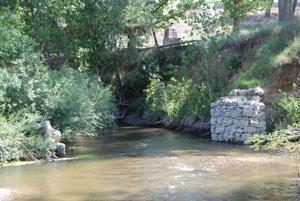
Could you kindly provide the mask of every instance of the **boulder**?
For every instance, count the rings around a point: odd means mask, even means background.
[[[56,144],[56,148],[55,152],[58,157],[62,157],[66,155],[65,146],[65,144],[59,142],[57,143]]]
[[[255,87],[257,88],[243,89],[236,89],[232,90],[229,94],[229,96],[238,96],[253,97],[257,96],[262,97],[264,94],[264,90],[260,87]]]
[[[42,121],[41,129],[42,135],[48,138],[53,142],[59,142],[61,139],[61,132],[58,130],[53,128],[49,121],[44,121],[43,123]]]

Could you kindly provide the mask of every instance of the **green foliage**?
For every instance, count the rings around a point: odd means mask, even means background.
[[[280,66],[285,62],[290,62],[298,53],[297,48],[299,45],[300,26],[298,21],[294,21],[287,23],[278,25],[271,30],[271,34],[268,39],[261,47],[257,52],[254,63],[250,67],[246,69],[246,71],[241,73],[239,77],[234,81],[232,88],[238,88],[236,87],[246,88],[261,85],[267,84],[271,77],[270,73]]]
[[[271,7],[273,3],[273,0],[222,0],[224,7],[225,12],[229,15],[231,19],[238,20],[242,19],[243,18],[250,12],[256,11],[259,10],[267,9]]]
[[[274,151],[282,153],[289,152],[299,153],[300,149],[300,143],[298,142],[293,142],[288,139],[292,139],[295,136],[289,131],[293,129],[293,127],[288,128],[290,129],[283,129],[276,131],[273,132],[267,135],[255,135],[251,138],[249,139],[247,143],[251,144],[251,147],[257,151],[261,150],[270,151]]]
[[[38,132],[37,133],[38,124],[40,123],[41,117],[40,115],[30,112],[23,110],[10,115],[8,117],[0,116],[0,158],[1,162],[3,162],[21,158],[27,158],[28,154],[33,155],[39,155],[40,153],[35,150],[30,149],[26,145],[30,136],[36,136]]]
[[[187,12],[184,8],[175,5],[179,3],[174,0],[158,0],[154,1],[136,0],[62,0],[59,1],[53,0],[42,1],[40,0],[29,0],[27,1],[14,1],[14,3],[7,1],[1,3],[0,6],[6,6],[12,10],[16,15],[23,19],[20,28],[36,41],[45,58],[48,65],[52,68],[56,69],[67,63],[71,67],[92,72],[111,73],[114,71],[118,63],[118,59],[112,58],[119,54],[120,49],[130,46],[136,47],[140,45],[144,37],[151,35],[151,28],[160,28],[164,27],[168,24],[170,19],[177,19],[181,14]]]
[[[55,144],[49,140],[49,139],[39,135],[35,135],[35,136],[26,137],[26,138],[25,142],[23,142],[27,149],[28,150],[24,150],[25,153],[23,155],[25,159],[26,157],[26,151],[30,151],[28,152],[37,159],[45,158],[45,157],[49,155],[50,149],[51,151],[55,150]],[[13,159],[18,159],[18,157],[17,157]],[[33,159],[32,157],[31,159]]]
[[[39,134],[38,129],[42,120],[50,120],[54,127],[62,131],[65,139],[70,138],[75,132],[79,132],[89,135],[95,134],[97,129],[102,129],[111,125],[113,121],[113,114],[114,106],[111,92],[106,88],[96,78],[66,67],[56,71],[49,70],[45,64],[40,53],[34,50],[35,44],[31,38],[25,35],[19,30],[18,23],[19,18],[12,14],[6,10],[0,10],[0,31],[0,50],[0,144],[1,160],[4,161],[23,158],[40,158],[45,157],[52,144]]]
[[[160,111],[167,114],[171,118],[189,116],[195,119],[199,119],[205,117],[209,114],[209,109],[211,100],[206,89],[205,84],[198,87],[193,84],[191,80],[177,80],[173,78],[167,83],[162,82],[159,77],[155,76],[151,79],[151,82],[146,91],[146,101],[152,111]]]
[[[80,132],[90,135],[95,135],[95,128],[102,129],[112,125],[113,119],[113,112],[114,106],[112,100],[112,94],[107,89],[103,87],[101,83],[94,78],[93,78],[66,67],[58,71],[51,72],[48,88],[49,88],[49,95],[45,104],[45,112],[54,126],[61,130],[64,134],[64,131],[69,130]]]
[[[202,40],[210,40],[215,37],[218,37],[222,35],[226,35],[231,32],[232,26],[228,22],[228,18],[222,10],[217,8],[219,5],[219,1],[191,0],[183,0],[179,3],[178,7],[184,10],[188,10],[188,12],[183,14],[182,18],[184,19],[187,24],[194,28],[191,34],[192,37]]]
[[[299,123],[300,123],[300,99],[299,97],[295,95],[291,95],[286,93],[282,93],[282,97],[277,106],[277,113],[280,113],[283,118],[278,120],[282,122],[284,119],[284,124],[287,125],[293,125]],[[300,88],[295,84],[294,86],[294,90],[300,92]],[[276,115],[279,116],[279,115],[280,114]]]
[[[249,142],[255,150],[277,151],[278,152],[294,152],[296,153],[300,151],[300,144],[299,140],[294,141],[292,140],[295,136],[295,132],[292,131],[295,129],[299,129],[300,117],[300,98],[296,96],[283,93],[281,99],[278,104],[277,116],[282,118],[278,120],[278,124],[286,128],[278,127],[278,130],[271,133],[267,135],[256,135],[249,139]]]
[[[204,44],[200,46],[194,46],[182,48],[173,48],[161,50],[147,50],[139,55],[142,61],[140,66],[134,66],[136,70],[132,70],[124,76],[123,89],[126,98],[129,97],[127,100],[130,108],[130,112],[137,112],[133,110],[138,107],[143,113],[147,108],[157,113],[164,113],[173,118],[188,115],[196,119],[207,117],[209,114],[209,104],[217,98],[225,93],[229,84],[229,80],[233,73],[237,71],[240,66],[239,55],[224,50],[214,51],[222,45],[223,34],[219,37],[212,38]],[[151,77],[154,73],[155,77]],[[138,100],[136,103],[134,100]]]

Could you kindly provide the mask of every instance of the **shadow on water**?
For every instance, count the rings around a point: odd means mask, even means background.
[[[181,151],[188,155],[196,155],[200,156],[204,154],[209,155],[229,156],[233,154],[243,152],[247,153],[252,151],[245,146],[237,145],[230,145],[219,143],[211,143],[209,139],[205,139],[189,134],[165,130],[164,129],[146,128],[142,129],[138,127],[130,128],[125,127],[112,132],[107,135],[99,136],[96,142],[92,139],[85,142],[87,144],[81,143],[81,150],[79,146],[79,151],[74,153],[75,154],[89,153],[102,158],[135,157],[154,157],[173,156]],[[224,150],[231,150],[228,152],[224,152]]]

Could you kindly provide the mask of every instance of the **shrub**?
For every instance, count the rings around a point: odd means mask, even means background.
[[[294,95],[290,95],[283,93],[281,99],[278,104],[277,108],[277,116],[283,117],[278,120],[277,124],[282,126],[277,128],[278,130],[271,133],[267,135],[256,135],[249,139],[249,142],[255,150],[261,150],[287,152],[300,152],[300,142],[294,142],[293,138],[294,138],[296,133],[292,132],[295,128],[299,129],[300,117],[300,98]]]
[[[296,153],[300,151],[300,143],[298,142],[294,142],[291,140],[294,136],[295,135],[290,132],[294,127],[290,127],[287,129],[283,129],[276,131],[273,132],[267,135],[255,135],[249,139],[247,143],[251,144],[251,147],[257,151],[261,150],[270,151],[274,151],[283,153],[288,152],[292,152]]]
[[[276,113],[280,113],[279,112],[283,114],[283,119],[279,120],[280,121],[284,120],[285,121],[284,124],[289,125],[300,123],[300,98],[296,96],[292,95],[288,95],[287,93],[283,93],[280,101],[278,104],[278,112]],[[299,91],[300,93],[300,90]],[[279,114],[278,115],[279,117]]]
[[[46,104],[45,112],[55,127],[59,128],[63,133],[68,130],[85,133],[85,134],[90,135],[95,134],[95,129],[102,129],[111,125],[113,121],[113,113],[114,107],[112,99],[112,95],[109,90],[103,87],[101,82],[82,73],[76,71],[66,67],[58,71],[50,72],[49,89],[49,95]]]
[[[21,158],[27,158],[28,154],[33,156],[34,155],[40,155],[37,149],[30,149],[34,147],[27,147],[27,140],[34,136],[38,135],[37,129],[41,119],[41,116],[37,114],[33,114],[25,110],[22,111],[11,114],[9,117],[0,116],[0,158],[1,162],[3,162]],[[33,148],[38,148],[37,146]]]
[[[65,67],[57,71],[50,71],[44,63],[41,53],[34,51],[35,43],[27,36],[21,33],[18,28],[18,18],[12,14],[5,10],[0,10],[0,120],[0,157],[2,162],[22,158],[40,158],[45,157],[52,145],[48,140],[39,135],[38,129],[42,120],[50,120],[54,127],[62,131],[64,139],[69,139],[75,132],[79,132],[89,135],[95,134],[97,129],[102,129],[110,126],[113,122],[113,114],[114,106],[111,92],[106,88],[96,78],[69,68]]]
[[[177,80],[173,78],[167,83],[162,82],[158,76],[154,76],[151,80],[150,84],[146,90],[146,101],[150,109],[154,111],[160,111],[166,114],[171,118],[189,116],[195,119],[199,119],[205,117],[209,114],[209,111],[211,100],[207,90],[204,84],[198,87],[193,84],[191,80],[187,80],[183,79],[181,80]]]

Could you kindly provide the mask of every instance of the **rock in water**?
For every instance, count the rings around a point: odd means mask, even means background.
[[[58,157],[62,157],[66,155],[65,148],[65,144],[58,142],[56,145],[56,154]]]
[[[50,123],[49,121],[44,121],[41,126],[41,134],[46,138],[50,140],[52,144],[49,151],[50,155],[50,157],[62,157],[66,155],[66,145],[60,142],[61,138],[61,132],[58,130],[53,128]]]

